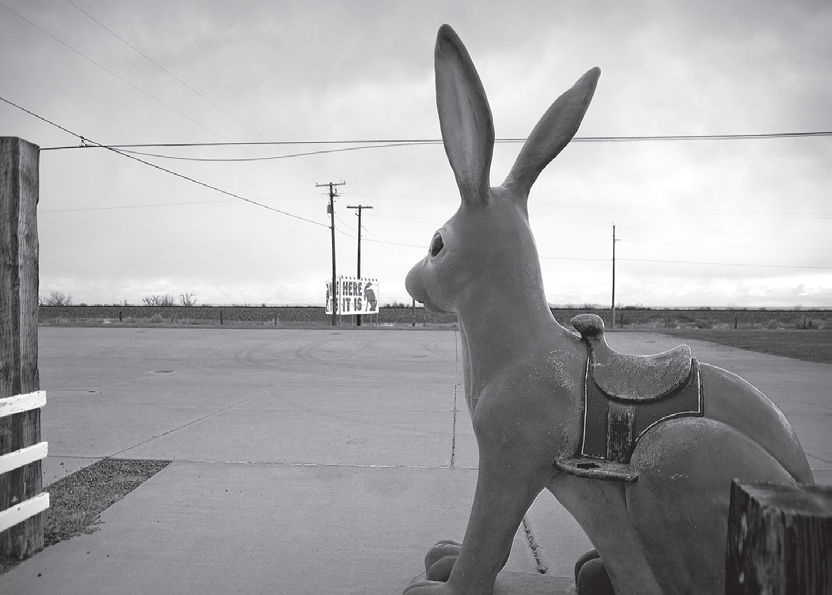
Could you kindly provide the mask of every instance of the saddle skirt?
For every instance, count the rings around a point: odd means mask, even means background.
[[[573,318],[571,322],[580,333],[588,348],[584,387],[583,433],[580,453],[573,457],[558,459],[554,465],[561,471],[582,477],[637,482],[638,471],[630,466],[630,459],[638,441],[649,429],[666,420],[684,416],[702,416],[704,412],[698,359],[691,357],[690,347],[683,345],[657,355],[633,355],[616,352],[605,341],[603,320],[595,314],[583,314]]]

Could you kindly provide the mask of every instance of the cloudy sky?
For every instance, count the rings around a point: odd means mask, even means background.
[[[541,258],[548,298],[552,304],[610,304],[612,228],[616,233],[616,303],[647,306],[832,307],[832,135],[832,5],[826,0],[572,2],[545,0],[527,2],[245,1],[0,0],[0,136],[19,136],[40,146],[41,295],[60,289],[79,303],[140,303],[145,295],[195,293],[199,303],[298,304],[322,305],[332,264],[325,182],[339,182],[335,224],[339,274],[356,274],[357,216],[347,206],[368,205],[362,216],[362,274],[380,279],[381,302],[411,301],[404,288],[405,273],[426,251],[432,234],[459,206],[454,179],[441,145],[396,143],[440,138],[433,88],[433,47],[438,26],[451,23],[468,47],[488,93],[498,139],[523,139],[552,101],[590,67],[599,66],[603,75],[577,139],[542,174],[531,193],[530,215]],[[819,133],[826,135],[748,139],[584,141],[580,138]],[[521,146],[514,141],[496,145],[491,180],[503,180]],[[124,154],[101,148],[79,148],[81,135],[93,144],[123,146]],[[198,146],[221,143],[269,143],[273,144]]]

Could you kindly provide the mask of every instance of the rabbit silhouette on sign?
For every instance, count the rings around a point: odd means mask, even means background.
[[[374,288],[374,282],[368,281],[364,288],[364,297],[370,305],[369,308],[370,311],[375,311],[377,304],[377,297]]]
[[[607,347],[600,318],[583,315],[572,320],[581,337],[556,323],[547,304],[537,252],[528,221],[527,203],[530,187],[547,164],[569,143],[579,126],[595,90],[600,71],[592,68],[552,104],[532,131],[502,186],[491,187],[489,177],[495,133],[484,89],[466,48],[447,24],[439,30],[435,53],[437,103],[443,142],[462,197],[458,212],[432,236],[427,256],[410,271],[405,284],[412,297],[430,309],[458,313],[465,394],[479,450],[478,480],[464,541],[439,541],[425,557],[427,579],[407,587],[406,595],[449,594],[487,595],[492,592],[496,576],[507,560],[515,533],[532,501],[547,488],[579,522],[595,548],[575,565],[578,593],[654,594],[723,592],[728,503],[731,480],[814,483],[806,457],[787,419],[762,393],[736,375],[692,358],[686,345],[657,356],[628,356]]]

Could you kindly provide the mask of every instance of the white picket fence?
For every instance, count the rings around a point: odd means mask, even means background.
[[[0,512],[0,533],[45,510],[49,507],[49,492],[43,492],[35,496],[15,504],[9,508]],[[0,456],[0,474],[8,472],[38,460],[44,459],[48,453],[48,442],[40,442],[34,445]],[[37,391],[30,393],[0,399],[0,417],[3,417],[43,407],[46,403],[46,391]]]

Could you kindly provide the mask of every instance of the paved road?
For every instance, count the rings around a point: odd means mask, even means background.
[[[99,530],[52,546],[0,577],[0,593],[230,593],[351,594],[398,593],[420,573],[424,551],[438,538],[462,538],[476,479],[477,449],[462,395],[455,330],[327,329],[162,329],[41,327],[39,370],[48,401],[42,415],[42,432],[51,452],[43,467],[46,484],[104,457],[168,459],[175,462],[103,513]],[[769,394],[793,422],[819,481],[832,483],[829,380],[831,365],[808,363],[690,341],[696,356],[741,374]],[[509,565],[501,576],[499,592],[569,593],[573,561],[591,546],[579,527],[550,495],[543,494],[528,515],[529,526],[541,547],[534,556],[524,531],[518,531]],[[630,352],[658,352],[676,345],[673,337],[628,332],[611,334],[611,345]]]

